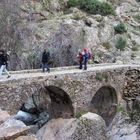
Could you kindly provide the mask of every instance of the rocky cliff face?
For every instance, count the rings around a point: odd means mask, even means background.
[[[3,30],[0,41],[1,45],[1,48],[7,48],[8,51],[10,51],[10,66],[12,70],[34,68],[39,68],[40,66],[41,54],[44,48],[50,51],[51,55],[51,66],[60,66],[73,65],[77,64],[76,56],[79,49],[90,48],[94,55],[94,58],[97,59],[101,63],[139,63],[140,55],[140,37],[140,14],[139,16],[140,9],[140,5],[138,1],[132,0],[123,0],[119,1],[115,0],[109,0],[114,7],[116,12],[116,16],[105,16],[89,14],[81,10],[76,7],[70,8],[66,5],[68,0],[45,0],[39,1],[35,0],[31,1],[26,1],[19,0],[17,5],[14,9],[14,14],[9,14],[9,8],[6,3],[0,5],[6,5],[7,9],[6,14],[3,18],[3,11],[1,11],[1,19],[6,19],[3,24],[0,25]],[[123,33],[118,33],[113,28],[121,23],[124,23],[126,27],[126,31]],[[121,47],[116,47],[120,42],[125,40],[125,48],[121,49]],[[14,22],[12,21],[13,17],[15,18]],[[12,5],[10,9],[13,9]]]

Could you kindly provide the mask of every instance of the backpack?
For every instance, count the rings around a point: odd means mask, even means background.
[[[88,59],[92,59],[92,54],[89,50],[87,53],[88,53]]]

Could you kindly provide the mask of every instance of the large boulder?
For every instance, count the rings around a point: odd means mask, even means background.
[[[22,110],[24,110],[30,113],[33,113],[37,111],[35,110],[37,110],[33,100],[33,98],[29,97],[31,98],[28,98],[26,102],[25,102]]]
[[[99,116],[99,115],[91,113],[87,113],[78,119],[74,118],[70,119],[61,119],[52,120],[38,131],[37,136],[38,140],[55,140],[53,139],[62,140],[99,140],[107,140],[105,130],[106,128],[104,120]]]
[[[8,120],[2,124],[0,126],[0,140],[4,140],[6,139],[8,140],[16,138],[21,135],[25,135],[28,134],[28,133],[30,129],[30,127],[28,127],[22,122],[17,120],[11,119]]]
[[[98,33],[98,28],[96,27],[91,27],[93,28],[88,27],[84,27],[83,29],[84,33],[83,40],[84,38],[83,42],[84,41],[83,43],[84,47],[88,48],[92,48],[93,46],[97,46],[98,45],[100,41],[98,35],[99,31]]]
[[[28,136],[21,136],[14,140],[37,140],[36,136],[32,135]]]
[[[129,117],[128,118],[128,114],[127,117],[123,111],[121,114],[121,112],[117,114],[108,128],[108,132],[107,132],[109,140],[133,140],[131,139],[135,140],[139,140],[140,137],[139,132],[139,124],[134,123],[130,123],[131,121]]]
[[[4,122],[5,121],[10,118],[10,116],[7,111],[4,111],[0,109],[0,124]]]
[[[100,23],[99,28],[99,35],[100,43],[109,42],[110,42],[110,40],[114,35],[114,26],[116,23],[116,21],[113,21],[115,20],[108,17],[104,17],[102,22]]]
[[[15,119],[19,120],[23,122],[27,125],[30,125],[35,123],[33,122],[37,119],[37,115],[34,115],[20,110],[14,117],[14,119]]]

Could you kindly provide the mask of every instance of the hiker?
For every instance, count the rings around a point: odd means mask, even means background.
[[[48,53],[45,48],[44,51],[42,55],[42,64],[43,72],[45,72],[45,68],[47,68],[47,72],[50,72],[49,64],[48,63],[50,58],[50,54],[48,50]]]
[[[82,69],[83,55],[82,53],[81,50],[78,50],[78,54],[77,57],[79,60],[79,69]]]
[[[87,64],[90,57],[90,55],[89,51],[85,48],[84,47],[83,57],[84,69],[85,70],[87,70]]]
[[[10,78],[11,77],[8,71],[7,70],[8,61],[7,63],[8,59],[8,55],[7,54],[4,50],[0,50],[0,77],[4,71],[8,76],[7,78]]]

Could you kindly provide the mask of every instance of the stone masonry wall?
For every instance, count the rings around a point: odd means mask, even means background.
[[[69,96],[72,102],[73,107],[74,109],[74,113],[80,112],[84,111],[85,112],[90,110],[90,107],[91,101],[93,97],[100,88],[104,86],[108,86],[113,87],[116,91],[118,102],[119,103],[121,102],[123,94],[123,90],[126,85],[126,80],[125,76],[127,71],[135,68],[127,67],[125,68],[111,69],[91,71],[85,71],[78,73],[71,73],[63,74],[49,75],[32,78],[28,78],[3,82],[0,83],[0,106],[3,110],[7,110],[12,114],[16,113],[21,107],[24,102],[30,97],[33,95],[31,94],[36,94],[40,88],[43,88],[49,86],[53,86],[58,87],[66,92]]]

